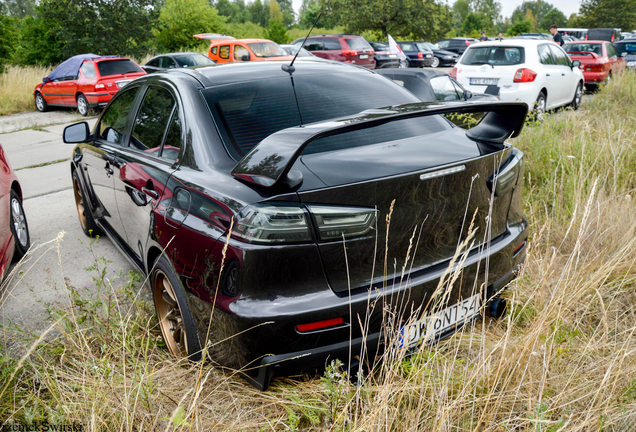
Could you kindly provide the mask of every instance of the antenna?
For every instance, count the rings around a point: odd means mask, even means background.
[[[313,30],[313,29],[318,22],[322,15],[322,11],[318,16],[315,21],[300,47],[289,65],[283,64],[281,67],[283,71],[287,72],[291,75],[295,70],[294,66],[293,65],[300,51],[304,46],[306,42],[307,39]]]

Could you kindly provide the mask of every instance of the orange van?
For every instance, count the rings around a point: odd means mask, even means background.
[[[218,63],[273,60],[292,60],[294,56],[290,56],[280,45],[270,40],[264,39],[236,39],[229,36],[217,34],[199,34],[194,36],[196,38],[210,40],[210,46],[208,52],[208,57]]]

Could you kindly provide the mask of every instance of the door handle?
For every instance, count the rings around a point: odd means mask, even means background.
[[[550,77],[549,76],[551,75],[547,73],[546,72],[546,76]]]
[[[110,167],[109,163],[107,162],[104,168],[106,172],[107,177],[110,178],[114,173],[114,172]]]
[[[152,199],[157,200],[159,197],[159,193],[156,191],[152,189],[150,189],[144,186],[144,187],[141,188],[142,192]]]
[[[565,73],[562,73],[562,76],[565,76]]]

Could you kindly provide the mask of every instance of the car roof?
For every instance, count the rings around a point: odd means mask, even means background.
[[[529,47],[547,43],[554,43],[549,40],[545,39],[526,39],[520,38],[518,39],[508,39],[502,42],[496,40],[492,41],[479,42],[478,44],[472,45],[468,48],[477,48],[487,46],[499,46],[505,43],[505,45],[510,46]]]
[[[243,62],[225,63],[187,68],[171,69],[165,72],[169,74],[178,73],[185,73],[200,81],[204,87],[212,87],[232,83],[247,81],[289,77],[289,73],[282,70],[282,65],[288,65],[290,61],[273,60],[265,62]],[[320,58],[298,57],[294,64],[294,76],[345,72],[350,74],[355,73],[373,73],[368,69],[339,62],[325,60]]]
[[[593,43],[599,44],[606,43],[610,43],[609,41],[599,40],[579,40],[575,41],[568,42],[565,44],[573,44],[588,43],[592,44]]]

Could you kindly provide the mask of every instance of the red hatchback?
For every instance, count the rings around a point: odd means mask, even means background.
[[[317,56],[325,59],[349,63],[364,67],[370,69],[375,69],[376,63],[374,56],[375,52],[369,43],[362,36],[351,34],[330,34],[328,35],[318,35],[309,37],[305,43],[304,48]],[[304,38],[300,38],[291,43],[298,46],[302,45]]]
[[[572,60],[578,60],[582,63],[580,67],[583,72],[586,85],[597,85],[601,83],[608,82],[614,74],[626,67],[626,63],[625,59],[621,57],[615,47],[610,42],[597,40],[599,41],[575,41],[564,44],[563,48],[568,54]]]
[[[133,79],[146,74],[144,70],[132,60],[116,56],[103,57],[92,54],[85,54],[72,57],[62,63],[56,68],[35,87],[34,94],[36,108],[43,112],[47,110],[49,106],[59,106],[76,107],[81,115],[86,116],[90,107],[105,106],[119,89]]]

